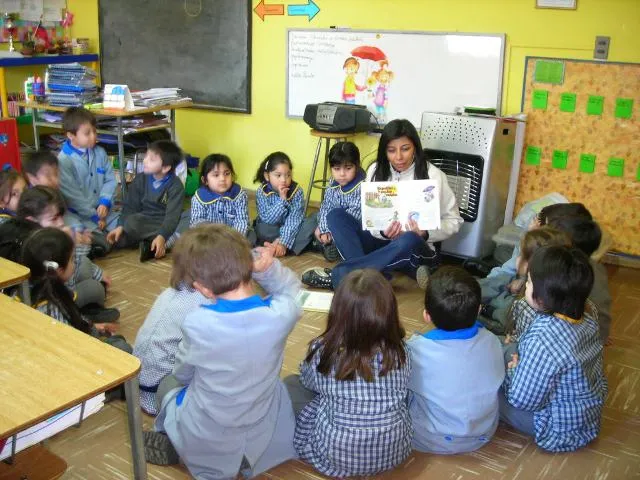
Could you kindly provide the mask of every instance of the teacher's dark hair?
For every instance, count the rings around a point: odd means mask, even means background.
[[[420,139],[417,131],[411,122],[405,119],[396,119],[386,124],[383,130],[379,143],[375,167],[375,171],[372,178],[373,181],[386,181],[390,179],[391,175],[391,166],[386,153],[389,142],[405,136],[409,138],[415,149],[415,157],[414,161],[415,165],[414,175],[414,179],[428,179],[428,162],[424,155]]]

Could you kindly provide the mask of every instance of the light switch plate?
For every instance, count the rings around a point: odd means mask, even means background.
[[[609,51],[610,37],[608,36],[596,36],[594,52],[594,59],[607,60]]]

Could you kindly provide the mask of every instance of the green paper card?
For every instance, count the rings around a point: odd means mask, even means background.
[[[546,110],[548,101],[548,90],[533,90],[532,103],[534,109],[539,109]]]
[[[596,96],[592,95],[588,97],[587,106],[587,115],[602,115],[604,102],[604,96]]]
[[[636,176],[636,180],[639,181],[640,181],[640,164],[639,164],[637,169]]]
[[[595,167],[596,156],[591,154],[581,154],[580,158],[579,167],[579,171],[583,173],[594,173]]]
[[[622,177],[624,174],[624,159],[620,158],[611,157],[608,162],[607,171],[607,176],[618,177]]]
[[[554,150],[552,158],[552,168],[559,169],[567,169],[568,151]]]
[[[540,147],[528,146],[526,150],[525,159],[525,164],[530,165],[540,165],[541,158],[542,154],[542,150]]]
[[[570,113],[575,112],[577,95],[574,93],[562,93],[560,100],[560,111],[564,112],[568,112]]]
[[[540,83],[562,84],[564,79],[564,73],[565,65],[563,61],[554,61],[538,60],[535,62],[534,81]]]
[[[627,119],[631,118],[633,109],[634,100],[627,98],[616,98],[615,116],[616,118]]]

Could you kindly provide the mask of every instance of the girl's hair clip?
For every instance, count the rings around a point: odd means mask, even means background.
[[[56,270],[59,268],[59,264],[57,262],[49,260],[46,260],[42,262],[44,266],[47,271],[52,270]]]
[[[4,164],[2,168],[2,171],[8,172],[8,171],[12,170],[13,166],[11,164],[7,163],[8,164]]]
[[[265,162],[264,171],[267,172],[268,172],[268,169],[270,161],[268,160],[269,161]]]

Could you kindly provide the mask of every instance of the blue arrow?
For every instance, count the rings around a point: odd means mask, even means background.
[[[287,5],[287,14],[290,16],[308,16],[308,21],[310,21],[316,16],[320,9],[313,0],[308,0],[308,4],[304,5]]]

